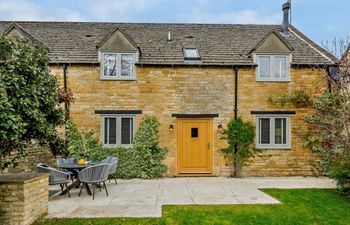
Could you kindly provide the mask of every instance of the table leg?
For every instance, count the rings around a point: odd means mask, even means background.
[[[84,183],[87,193],[87,194],[91,196],[92,194],[90,189],[88,185],[89,184]]]
[[[60,195],[64,195],[67,194],[68,190],[69,191],[78,185],[80,185],[80,181],[81,180],[77,179],[75,181],[64,190],[62,191]]]

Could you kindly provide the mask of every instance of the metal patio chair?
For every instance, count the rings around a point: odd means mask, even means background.
[[[93,188],[93,199],[94,201],[96,187],[101,183],[102,183],[108,197],[108,192],[105,183],[108,179],[108,175],[110,170],[111,165],[106,163],[102,163],[95,165],[91,166],[84,169],[78,173],[79,180],[83,183],[80,190],[79,195],[80,197],[83,188],[87,185],[91,184]],[[101,191],[101,185],[99,188],[100,188]]]
[[[100,162],[101,163],[111,163],[111,159],[114,157],[109,156],[108,155],[105,159]]]
[[[74,158],[66,158],[64,159],[58,159],[57,162],[58,167],[60,167],[60,165],[65,164],[73,164],[77,163],[77,160]],[[71,171],[66,169],[59,168],[59,170],[63,171],[70,174],[71,175],[71,179],[73,183],[74,181],[74,177],[76,177],[76,175],[77,175],[79,171],[78,170],[74,170],[74,172]]]
[[[44,164],[38,164],[37,167],[37,171],[40,173],[48,173],[50,174],[49,181],[49,185],[55,185],[59,184],[63,193],[64,189],[64,186],[67,191],[69,197],[71,197],[70,193],[69,192],[67,184],[70,182],[70,174],[48,166]]]
[[[116,175],[115,175],[118,163],[118,161],[119,159],[115,157],[111,157],[110,163],[109,163],[111,166],[109,172],[108,177],[109,183],[110,181],[110,180],[112,177],[117,185]]]

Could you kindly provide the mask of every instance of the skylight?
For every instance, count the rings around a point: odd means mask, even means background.
[[[200,59],[199,53],[197,49],[195,48],[184,48],[184,58],[187,59]]]

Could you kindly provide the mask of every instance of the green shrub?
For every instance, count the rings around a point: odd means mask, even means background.
[[[329,172],[330,176],[336,179],[339,190],[350,198],[350,157],[348,156],[344,157],[343,155],[343,157],[338,159],[337,162],[333,162],[330,166]]]
[[[253,147],[254,142],[255,132],[254,125],[249,122],[245,122],[240,118],[234,120],[234,119],[229,122],[228,127],[223,133],[228,142],[228,147],[222,150],[225,157],[226,158],[234,162],[234,173],[236,177],[240,175],[240,170],[245,160],[254,155],[257,150]],[[235,147],[237,144],[237,152],[235,152]]]
[[[87,158],[91,160],[97,161],[103,158],[102,153],[103,155],[104,150],[98,139],[94,134],[92,131],[84,132],[86,131],[79,131],[76,126],[72,121],[68,121],[66,125],[66,140],[68,153],[70,157],[73,157],[78,159],[83,158]]]
[[[136,132],[132,147],[128,148],[124,147],[104,148],[94,133],[92,132],[79,131],[73,122],[68,122],[66,128],[66,133],[69,156],[77,158],[86,158],[93,161],[100,161],[109,156],[117,157],[119,160],[116,175],[119,178],[152,178],[161,177],[166,171],[166,166],[162,164],[162,161],[165,157],[167,150],[159,147],[158,132],[159,123],[155,117],[150,117],[146,116],[142,121],[137,132]]]
[[[25,148],[27,144],[34,140],[41,146],[49,146],[54,154],[58,153],[64,149],[63,142],[57,131],[57,127],[64,124],[64,111],[60,106],[60,97],[61,93],[57,77],[52,74],[48,66],[49,62],[48,53],[49,49],[41,45],[26,39],[8,37],[0,34],[0,158],[0,171],[10,166],[14,166],[17,160],[27,155]]]
[[[160,177],[166,172],[167,166],[161,163],[164,159],[167,152],[167,148],[159,148],[159,142],[158,131],[159,124],[158,120],[154,117],[145,116],[142,121],[136,134],[133,143],[133,148],[135,152],[136,160],[139,164],[141,172],[140,177],[143,178],[149,178]]]

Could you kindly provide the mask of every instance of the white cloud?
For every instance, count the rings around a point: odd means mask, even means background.
[[[3,19],[12,20],[36,20],[40,19],[40,12],[39,8],[32,4],[26,1],[22,0],[5,0],[0,2],[0,14]]]
[[[161,1],[157,0],[100,0],[97,5],[95,1],[89,1],[89,6],[91,14],[95,16],[99,20],[104,20],[112,18],[116,19],[119,21],[129,20],[133,16],[141,13],[152,8],[157,5]]]
[[[56,20],[63,21],[83,21],[84,17],[78,12],[71,10],[62,8],[50,9],[45,8],[42,6],[31,2],[27,0],[2,0],[0,3],[0,19],[5,20],[19,20],[36,21],[40,20],[52,21]]]
[[[261,13],[255,10],[247,10],[233,11],[225,13],[209,13],[203,12],[195,10],[190,14],[181,16],[186,17],[185,20],[196,23],[221,23],[244,24],[274,24],[282,22],[282,14],[271,14],[269,15]]]
[[[42,4],[29,0],[0,0],[0,20],[32,20],[36,21],[40,20],[45,21],[115,21],[125,22],[132,21],[138,22],[142,18],[141,16],[145,14],[152,18],[159,13],[153,9],[161,4],[165,7],[170,0],[165,1],[159,0],[99,0],[98,3],[94,0],[83,0],[79,1],[74,5],[81,4],[79,9],[65,8],[70,6],[64,3],[48,8],[49,4]],[[217,13],[208,12],[202,8],[210,3],[210,0],[195,0],[196,7],[192,10],[183,3],[183,10],[187,14],[176,11],[171,17],[178,22],[213,23],[234,23],[261,24],[282,23],[282,13],[269,14],[258,9],[250,10],[241,10]],[[221,2],[227,2],[230,0],[221,0]]]

